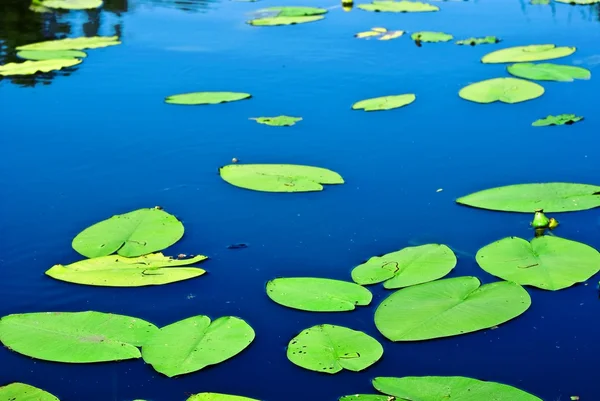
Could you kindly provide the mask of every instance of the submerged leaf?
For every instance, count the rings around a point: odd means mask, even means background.
[[[81,63],[81,60],[77,59],[50,59],[52,60],[28,61],[20,63],[9,63],[4,65],[0,65],[0,76],[23,75],[32,75],[39,72],[48,72],[62,69],[63,68],[74,66]]]
[[[228,92],[195,92],[191,93],[179,94],[165,97],[165,102],[170,104],[185,105],[198,105],[217,104],[236,101],[250,98],[252,96],[248,93]]]
[[[59,399],[45,391],[27,384],[16,382],[0,387],[0,400],[7,401],[59,401]]]
[[[439,7],[423,2],[402,0],[402,1],[375,0],[370,4],[359,4],[358,8],[368,11],[383,12],[397,12],[401,13],[408,12],[428,12],[439,11]]]
[[[410,104],[414,102],[416,98],[415,94],[403,94],[399,95],[392,95],[380,97],[373,98],[362,100],[353,104],[352,109],[356,110],[375,111],[380,111],[393,109],[402,107]]]
[[[472,46],[484,44],[492,44],[499,43],[500,39],[495,36],[488,36],[484,37],[478,38],[473,37],[462,40],[455,41],[457,45],[468,45]]]
[[[17,314],[6,316],[0,319],[0,341],[7,347],[16,352],[33,358],[50,361],[72,363],[86,363],[111,361],[140,358],[140,353],[137,347],[142,345],[158,331],[157,327],[146,321],[132,317],[91,311],[85,312],[48,312]]]
[[[533,126],[541,126],[564,125],[571,125],[584,119],[583,117],[572,114],[561,114],[556,116],[550,115],[545,118],[537,120],[531,124]]]
[[[463,99],[479,103],[491,103],[497,101],[510,104],[522,102],[540,97],[544,92],[544,88],[538,84],[521,79],[511,78],[495,78],[474,83],[467,86],[460,90],[459,95]]]
[[[155,370],[169,377],[190,373],[224,361],[238,354],[248,347],[255,337],[254,330],[244,320],[231,316],[221,317],[212,322],[208,316],[198,315],[177,322],[162,328],[144,344],[142,350],[144,361],[152,365]]]
[[[189,259],[173,259],[165,256],[161,253],[156,253],[134,258],[128,258],[116,255],[112,255],[83,260],[67,265],[56,265],[49,269],[45,274],[55,279],[73,283],[97,286],[126,287],[134,287],[166,284],[198,277],[206,273],[203,269],[191,267],[180,268],[176,266],[187,266],[205,260],[206,256],[199,255]]]
[[[297,122],[303,119],[300,117],[294,117],[282,115],[274,117],[264,117],[250,118],[258,123],[273,126],[293,126]]]
[[[477,262],[483,270],[502,279],[524,285],[529,285],[548,290],[559,290],[587,280],[600,271],[600,253],[595,249],[585,244],[553,236],[542,236],[528,241],[520,238],[512,237],[505,238],[488,245],[479,250],[476,256]]]
[[[447,42],[453,39],[452,35],[441,32],[423,31],[412,33],[411,38],[416,41],[433,43],[440,42]]]
[[[220,168],[219,172],[223,180],[235,186],[256,191],[275,192],[304,192],[319,191],[323,190],[323,184],[331,185],[344,183],[343,178],[337,173],[327,169],[316,167],[299,165],[277,164],[232,164]]]
[[[590,79],[591,75],[590,71],[584,68],[580,67],[547,63],[538,64],[528,63],[517,63],[507,67],[508,72],[513,75],[522,78],[534,80],[545,80],[554,81],[571,82],[577,79]]]
[[[576,47],[557,47],[553,44],[544,44],[542,45],[533,45],[512,47],[499,50],[490,53],[484,56],[481,61],[484,63],[494,63],[525,62],[546,60],[564,57],[572,54],[576,51]]]
[[[352,269],[352,278],[357,284],[366,285],[384,282],[384,287],[388,289],[396,289],[435,280],[445,276],[455,267],[457,260],[452,250],[445,245],[435,244],[428,244],[407,248],[380,256],[371,257],[368,261]]]
[[[333,374],[340,372],[344,369],[357,372],[365,369],[377,362],[383,354],[383,348],[378,341],[362,332],[339,326],[325,324],[312,327],[303,331],[291,340],[288,345],[287,356],[290,361],[296,365],[306,369],[324,373]]]
[[[50,51],[40,50],[24,50],[17,53],[17,57],[24,59],[39,61],[44,60],[69,59],[83,58],[87,57],[86,53],[81,51],[75,50],[54,50]]]
[[[541,208],[546,212],[551,213],[585,210],[593,208],[600,207],[600,186],[570,183],[558,183],[536,183],[511,185],[484,190],[456,199],[457,203],[473,207],[485,209],[512,212],[532,213]]]
[[[326,312],[349,311],[354,310],[356,305],[366,306],[372,301],[372,295],[370,291],[363,287],[354,283],[337,280],[320,278],[302,277],[296,278],[280,278],[269,281],[266,286],[267,295],[275,302],[281,305],[300,310],[320,312]]]
[[[41,0],[39,4],[44,7],[55,9],[79,10],[90,9],[100,8],[103,4],[103,0]]]
[[[468,276],[440,280],[408,287],[395,292],[383,301],[375,312],[375,323],[379,331],[391,341],[418,341],[464,334],[492,327],[513,319],[526,311],[532,303],[527,291],[519,285],[509,282],[498,282],[481,286],[477,278]]]
[[[55,40],[40,42],[17,47],[16,50],[43,50],[47,51],[54,50],[79,50],[101,48],[121,44],[117,36],[107,37],[96,36],[94,37],[88,37],[70,38]]]
[[[145,208],[136,210],[128,213],[117,215],[88,227],[77,235],[72,242],[73,249],[84,256],[91,258],[110,255],[116,252],[121,256],[132,257],[144,255],[164,249],[180,240],[184,233],[183,224],[174,216],[162,210],[155,208]]]
[[[222,394],[218,393],[214,393],[204,392],[206,393],[201,393],[193,395],[185,401],[260,401],[255,399],[234,395]]]

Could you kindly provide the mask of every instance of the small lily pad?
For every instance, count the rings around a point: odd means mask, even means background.
[[[414,12],[430,12],[439,11],[439,7],[427,3],[414,1],[388,1],[384,0],[380,1],[375,0],[370,4],[359,4],[358,8],[368,11],[383,12],[395,12],[399,13]]]
[[[231,164],[220,168],[219,172],[222,179],[232,185],[243,188],[257,191],[272,192],[302,192],[323,191],[323,185],[335,185],[344,183],[343,178],[337,173],[327,169],[316,167],[299,165],[279,164]]]
[[[383,282],[386,289],[396,289],[435,280],[444,277],[455,267],[457,260],[452,250],[445,245],[435,244],[428,244],[420,246],[406,247],[401,250],[380,256],[371,257],[368,261],[352,269],[352,278],[357,284],[368,285]]]
[[[580,67],[547,63],[538,64],[528,63],[517,63],[507,67],[508,72],[513,75],[522,78],[533,80],[543,80],[552,81],[571,82],[577,79],[581,79],[585,80],[590,79],[591,75],[590,71],[584,68]]]
[[[41,72],[48,72],[74,66],[81,63],[81,60],[77,59],[50,59],[52,60],[28,61],[20,63],[9,63],[4,65],[0,65],[0,76],[25,75],[32,75]]]
[[[107,37],[95,36],[97,37],[89,37],[69,38],[35,43],[17,47],[16,50],[22,51],[23,50],[43,50],[47,51],[54,50],[79,50],[100,48],[122,44],[117,36]]]
[[[185,401],[260,401],[258,400],[241,396],[224,394],[218,393],[212,393],[206,392],[204,393],[194,394],[189,398]]]
[[[544,88],[536,83],[520,79],[512,78],[496,78],[475,83],[467,86],[460,90],[459,95],[463,99],[479,103],[491,103],[497,101],[510,104],[522,102],[540,97],[544,92]]]
[[[600,3],[600,0],[555,0],[556,2],[568,4],[573,5],[590,5]]]
[[[546,5],[550,4],[550,0],[530,0],[530,4],[535,5]]]
[[[512,47],[499,50],[490,53],[484,56],[481,61],[484,63],[496,63],[525,62],[546,60],[559,58],[571,55],[576,51],[576,47],[557,47],[553,44],[544,44],[542,45],[533,45]]]
[[[25,50],[17,53],[17,56],[23,59],[31,60],[36,61],[46,60],[69,59],[85,58],[87,56],[85,52],[74,50],[55,50],[51,51],[37,50]]]
[[[484,247],[477,252],[476,259],[481,268],[491,274],[508,281],[554,291],[567,288],[577,283],[584,282],[600,271],[600,253],[595,249],[585,244],[553,236],[542,236],[529,241],[515,237],[508,237],[495,242]]]
[[[352,109],[356,110],[373,111],[378,111],[389,110],[402,107],[410,104],[414,102],[416,98],[415,94],[403,94],[399,95],[392,95],[386,96],[367,99],[358,102],[352,105]]]
[[[182,94],[172,95],[165,98],[165,102],[169,104],[184,105],[200,105],[217,104],[237,101],[247,99],[251,97],[251,95],[247,93],[231,92],[194,92]]]
[[[345,369],[357,372],[365,369],[377,362],[383,354],[383,348],[379,342],[365,333],[340,326],[325,324],[312,327],[303,331],[291,340],[287,349],[287,358],[296,365],[309,370],[331,374],[337,373]]]
[[[259,10],[254,13],[261,17],[250,20],[246,23],[256,26],[268,26],[291,25],[318,21],[324,18],[323,14],[327,14],[327,10],[323,8],[292,6],[287,7],[271,7]]]
[[[355,37],[360,38],[368,39],[375,38],[379,40],[390,40],[395,39],[402,36],[406,32],[401,30],[394,30],[390,31],[385,28],[376,27],[371,29],[370,31],[361,32],[356,34]]]
[[[267,295],[275,302],[281,305],[292,308],[301,310],[317,312],[330,312],[349,311],[354,310],[357,305],[362,306],[369,305],[372,299],[372,295],[369,290],[357,284],[344,281],[320,278],[302,277],[294,278],[279,278],[269,281],[266,286]]]
[[[495,44],[500,42],[500,39],[495,36],[488,36],[484,37],[478,38],[473,37],[461,40],[454,42],[458,45],[468,45],[472,46],[484,44]]]
[[[565,125],[571,125],[584,119],[584,118],[580,116],[576,116],[575,114],[562,114],[558,115],[550,115],[545,118],[537,120],[531,124],[534,126],[544,126]]]
[[[411,38],[416,41],[431,43],[444,42],[452,41],[453,37],[452,35],[441,32],[423,31],[412,33]]]
[[[59,399],[51,394],[45,391],[27,384],[16,382],[0,387],[0,400],[13,401],[59,401]]]
[[[258,123],[273,126],[292,126],[296,124],[296,122],[303,120],[301,117],[294,117],[282,115],[281,116],[271,117],[262,117],[250,118]]]
[[[41,0],[39,4],[44,7],[55,9],[79,10],[90,9],[100,8],[103,4],[103,0]]]

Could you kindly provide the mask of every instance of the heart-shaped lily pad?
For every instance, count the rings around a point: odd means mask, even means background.
[[[292,126],[296,124],[296,122],[303,120],[301,117],[294,117],[281,115],[274,117],[262,117],[250,118],[258,123],[267,125],[272,126],[280,126],[278,127],[287,126]]]
[[[484,37],[478,38],[473,37],[461,40],[454,42],[458,45],[468,45],[472,46],[484,44],[492,44],[499,43],[500,39],[495,36],[488,36]]]
[[[513,75],[522,78],[533,80],[541,80],[554,81],[571,82],[577,79],[581,79],[585,80],[590,79],[591,75],[590,71],[584,68],[580,67],[547,63],[538,64],[528,63],[517,63],[507,67],[508,72]]]
[[[441,32],[425,31],[420,31],[412,34],[411,37],[415,41],[432,43],[443,42],[447,42],[452,40],[453,36],[449,34]]]
[[[45,391],[27,384],[16,382],[0,387],[0,400],[7,401],[59,401],[59,399]]]
[[[532,126],[544,126],[565,125],[571,125],[584,119],[584,118],[580,116],[576,116],[575,114],[562,114],[558,115],[550,115],[543,119],[539,119],[532,123]]]
[[[96,36],[94,37],[88,37],[70,38],[55,40],[40,42],[16,47],[16,49],[21,51],[26,50],[43,50],[48,51],[53,50],[79,50],[101,48],[121,44],[117,36],[105,37]]]
[[[535,83],[520,79],[514,78],[494,78],[469,85],[460,90],[459,95],[463,99],[479,103],[492,103],[497,101],[510,104],[522,102],[536,98],[543,95],[544,91],[543,87]]]
[[[4,65],[0,65],[0,76],[25,75],[32,75],[41,72],[48,72],[74,66],[81,63],[81,60],[77,59],[52,59],[48,60],[32,61],[27,61],[20,63],[9,63]]]
[[[237,101],[247,99],[251,97],[251,95],[247,93],[233,92],[194,92],[182,94],[172,95],[165,98],[165,102],[169,104],[184,105],[202,105],[217,104]]]
[[[391,1],[383,0],[379,1],[375,0],[370,4],[359,4],[358,8],[368,11],[383,12],[395,12],[399,13],[414,12],[428,12],[439,11],[439,7],[427,3],[415,1],[408,1],[404,0],[400,1]]]
[[[557,47],[553,44],[544,44],[542,45],[533,45],[512,47],[499,50],[490,53],[484,56],[481,61],[484,63],[496,63],[525,62],[546,60],[564,57],[572,54],[576,51],[576,47]]]
[[[413,103],[416,99],[415,94],[402,94],[400,95],[392,95],[366,99],[353,104],[352,109],[356,110],[373,111],[378,111],[389,110],[402,107]]]

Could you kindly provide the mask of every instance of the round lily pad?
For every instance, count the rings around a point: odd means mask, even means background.
[[[496,63],[525,62],[546,60],[564,57],[572,54],[576,51],[576,47],[557,47],[553,44],[544,44],[542,45],[533,45],[512,47],[499,50],[490,53],[484,56],[481,61],[484,63]]]
[[[260,124],[272,126],[292,126],[296,124],[296,122],[303,120],[301,117],[295,117],[280,115],[282,116],[270,117],[262,117],[250,118]]]
[[[13,401],[59,401],[59,399],[45,391],[27,384],[16,382],[0,387],[0,400]]]
[[[415,94],[403,94],[399,95],[391,95],[367,99],[357,102],[351,106],[355,110],[374,111],[378,111],[389,110],[402,107],[410,104],[416,100]]]
[[[416,41],[433,43],[440,42],[447,42],[453,39],[452,35],[441,32],[423,31],[412,33],[411,38]]]
[[[16,49],[20,51],[27,50],[42,50],[46,51],[65,50],[79,50],[101,48],[121,44],[117,36],[105,37],[96,36],[94,37],[88,37],[70,38],[55,40],[40,42],[16,47]]]
[[[230,92],[194,92],[182,94],[172,95],[165,98],[165,103],[180,105],[199,105],[218,104],[242,100],[250,98],[252,96],[248,93]]]
[[[364,306],[369,304],[372,299],[372,293],[367,289],[354,283],[337,280],[307,277],[299,277],[295,278],[279,278],[269,281],[266,287],[267,295],[275,302],[281,305],[296,309],[308,311],[323,312],[352,311],[358,305]]]
[[[595,249],[585,244],[553,236],[542,236],[529,241],[515,237],[508,237],[495,242],[484,247],[477,252],[476,259],[481,268],[494,276],[523,285],[529,285],[548,290],[559,290],[587,280],[600,271],[600,253]]]
[[[38,50],[25,50],[17,53],[17,57],[24,59],[38,61],[45,60],[68,59],[84,58],[87,57],[86,53],[81,51],[73,50],[54,50],[50,51]]]
[[[409,287],[396,291],[382,302],[375,312],[375,323],[379,331],[391,341],[416,341],[464,334],[492,327],[513,319],[527,310],[531,304],[531,300],[526,290],[518,284],[505,281],[482,285],[476,277],[463,277],[444,279]]]
[[[560,81],[565,82],[571,82],[577,79],[581,79],[585,80],[590,79],[591,75],[590,71],[584,68],[580,67],[547,63],[538,64],[528,63],[517,63],[507,67],[508,72],[513,75],[522,78],[533,80]]]
[[[550,115],[543,119],[539,119],[532,123],[532,126],[537,126],[535,127],[544,126],[567,125],[571,125],[584,119],[583,117],[572,114],[561,114],[559,115]]]
[[[375,0],[370,4],[359,4],[358,8],[368,11],[383,12],[395,12],[399,13],[412,12],[430,12],[439,11],[439,7],[426,3],[415,1],[388,1],[384,0],[380,1]]]
[[[32,75],[41,72],[48,72],[74,66],[81,63],[81,60],[77,59],[50,59],[52,60],[28,61],[20,63],[9,63],[4,65],[0,65],[0,76],[25,75]]]
[[[334,374],[346,369],[355,372],[363,370],[377,362],[383,354],[383,348],[379,342],[365,333],[340,326],[325,324],[312,327],[303,331],[291,340],[288,345],[287,356],[291,362],[303,368],[323,373]]]
[[[520,79],[512,78],[496,78],[475,83],[467,86],[460,90],[459,95],[463,99],[479,103],[492,103],[497,101],[510,104],[522,102],[536,98],[543,95],[544,91],[543,87],[535,83]]]
[[[93,9],[101,7],[103,4],[102,0],[41,0],[38,4],[44,7],[56,9],[76,10]]]

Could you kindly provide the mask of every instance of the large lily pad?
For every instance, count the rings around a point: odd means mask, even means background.
[[[459,95],[463,99],[479,103],[492,103],[497,101],[512,104],[522,102],[536,98],[543,95],[544,91],[543,87],[535,83],[520,79],[512,78],[496,78],[478,82],[467,86],[460,90]]]
[[[375,312],[375,325],[384,336],[393,341],[416,341],[464,334],[492,327],[513,319],[527,310],[532,302],[527,292],[520,285],[510,282],[497,282],[481,286],[477,278],[469,276],[439,280],[405,288],[397,291],[384,300]]]
[[[218,393],[212,393],[206,392],[204,393],[194,394],[185,401],[258,401],[258,400],[241,396],[224,394]]]
[[[45,312],[8,315],[0,319],[0,341],[7,347],[16,352],[33,358],[50,361],[72,363],[89,363],[140,358],[140,353],[137,347],[141,346],[151,337],[158,332],[157,327],[146,321],[132,317],[91,311],[85,312]]]
[[[172,95],[165,98],[165,103],[180,105],[199,105],[218,104],[242,100],[250,98],[252,96],[248,93],[230,92],[195,92],[191,93]]]
[[[117,215],[86,228],[73,239],[72,246],[77,252],[89,258],[111,255],[116,252],[120,255],[126,257],[136,257],[164,249],[178,241],[184,234],[183,224],[174,216],[158,208],[145,208],[123,214]]]
[[[59,401],[59,399],[51,394],[45,391],[27,384],[16,382],[0,387],[0,400],[5,401]]]
[[[415,94],[403,94],[399,95],[392,95],[386,96],[367,99],[357,102],[353,104],[352,109],[356,110],[375,111],[380,111],[393,109],[402,107],[410,104],[414,102],[416,98]]]
[[[469,401],[542,401],[541,399],[514,387],[490,381],[482,381],[466,377],[450,376],[426,376],[422,377],[405,377],[401,378],[389,377],[376,377],[373,381],[373,386],[379,391],[397,398],[399,400],[440,401],[444,400]]]
[[[89,9],[93,9],[101,7],[103,4],[103,0],[43,0],[38,3],[44,7],[56,9],[78,10]]]
[[[260,124],[263,124],[271,126],[278,126],[283,127],[288,126],[292,126],[296,124],[296,122],[303,120],[301,117],[294,117],[281,115],[274,117],[262,117],[250,118]]]
[[[156,253],[134,258],[128,258],[116,255],[112,255],[84,260],[67,265],[56,265],[46,271],[46,275],[58,280],[85,285],[119,287],[134,287],[166,284],[198,277],[204,274],[205,270],[193,267],[177,268],[177,266],[185,266],[197,263],[208,258],[200,255],[187,259],[173,259],[165,256],[161,253]]]
[[[580,67],[547,63],[536,64],[532,63],[517,63],[507,67],[508,72],[513,75],[522,78],[534,80],[560,81],[565,82],[571,82],[577,79],[590,79],[591,75],[590,71],[584,68]]]
[[[576,51],[576,47],[557,47],[553,44],[544,44],[542,45],[533,45],[512,47],[499,50],[490,53],[484,56],[481,61],[484,63],[496,63],[525,62],[546,60],[564,57],[572,54]]]
[[[45,60],[68,59],[84,58],[87,56],[85,52],[74,50],[55,50],[51,51],[35,50],[25,50],[17,53],[17,56],[23,59],[33,60],[38,61]]]
[[[364,306],[369,304],[372,299],[372,295],[370,291],[363,287],[354,283],[336,280],[320,278],[302,277],[295,278],[280,278],[269,281],[266,287],[267,294],[272,300],[281,305],[296,309],[319,312],[326,312],[349,311],[354,310],[357,305]]]
[[[484,37],[478,38],[473,37],[461,40],[454,42],[458,45],[468,45],[472,46],[484,44],[492,44],[499,43],[500,41],[499,37],[493,36],[488,36]]]
[[[529,285],[548,290],[559,290],[587,280],[600,271],[600,253],[595,249],[585,244],[553,236],[542,236],[529,241],[515,237],[510,237],[499,240],[484,247],[477,252],[476,259],[481,268],[494,276],[523,285]]]
[[[259,10],[255,13],[261,17],[248,21],[248,24],[256,26],[268,26],[291,25],[312,22],[320,20],[324,18],[323,14],[327,13],[327,9],[312,7],[303,7],[292,6],[288,7],[271,7]]]
[[[372,365],[380,359],[383,354],[383,348],[379,342],[365,333],[340,326],[325,324],[312,327],[303,331],[291,340],[288,345],[287,356],[291,362],[303,368],[323,373],[334,374],[346,369],[352,371],[361,371]]]
[[[445,276],[455,267],[457,260],[452,250],[445,245],[435,244],[427,244],[422,246],[408,247],[401,250],[380,256],[371,257],[368,261],[352,269],[352,277],[355,282],[362,285],[366,285],[384,282],[384,287],[388,289],[396,289],[435,280]]]
[[[97,37],[88,37],[70,38],[48,41],[41,42],[20,46],[15,49],[20,50],[43,50],[48,51],[53,50],[79,50],[100,48],[117,45],[121,43],[117,36],[107,37],[95,36]]]
[[[513,212],[532,213],[539,208],[551,213],[577,211],[600,207],[600,186],[581,184],[553,182],[555,183],[536,183],[511,185],[484,190],[456,199],[457,203],[473,207],[491,210]]]
[[[428,12],[439,11],[439,7],[427,3],[414,1],[388,1],[384,0],[380,1],[377,0],[370,4],[359,4],[358,8],[368,11],[383,12],[396,12],[400,13],[411,12]]]
[[[231,358],[244,350],[255,338],[254,330],[243,320],[236,317],[228,316],[219,318],[212,322],[210,318],[202,315],[197,315],[161,328],[159,332],[143,345],[142,350],[144,361],[152,365],[155,370],[170,377],[190,373],[221,362]]]
[[[572,114],[562,114],[558,115],[550,115],[545,118],[536,120],[531,125],[536,127],[543,126],[567,125],[571,125],[584,119],[583,117]]]
[[[327,169],[317,167],[298,165],[276,164],[232,164],[220,168],[219,171],[222,179],[232,185],[243,188],[257,191],[272,192],[301,192],[322,191],[324,184],[331,185],[344,183],[343,178],[337,173]]]
[[[81,60],[77,59],[50,59],[52,60],[31,61],[27,61],[20,63],[9,63],[4,65],[0,65],[0,76],[23,75],[32,75],[41,72],[48,72],[62,69],[63,68],[71,67],[81,63]]]
[[[440,42],[447,42],[452,40],[453,36],[449,34],[443,32],[423,31],[412,33],[411,38],[416,41],[423,42],[435,43]]]

